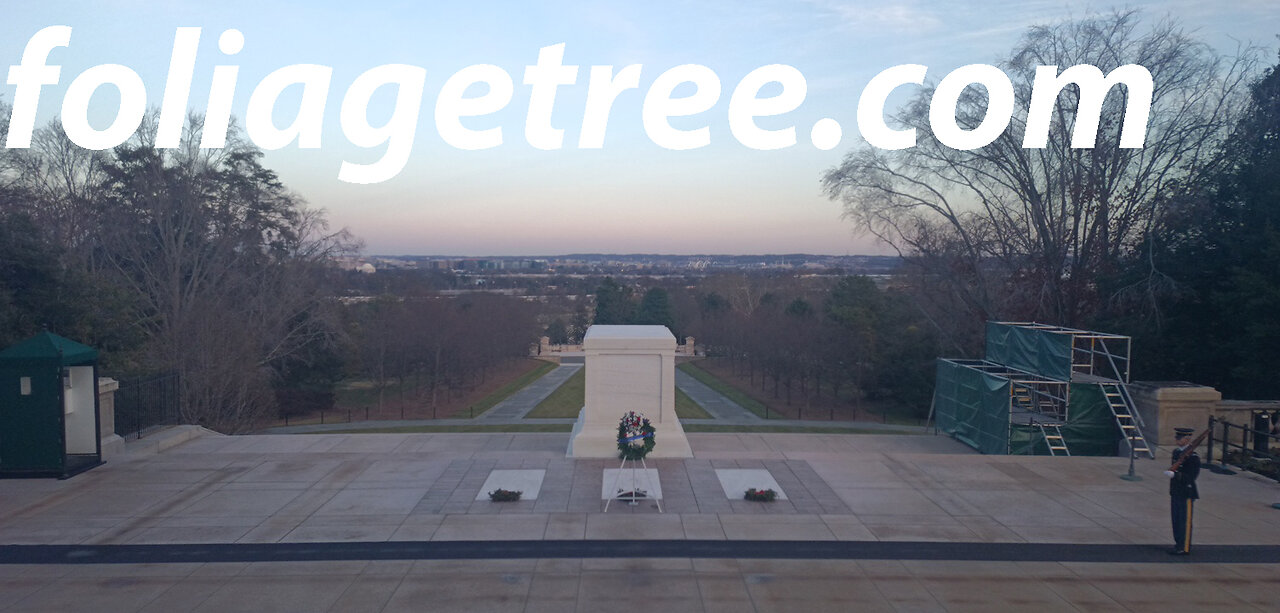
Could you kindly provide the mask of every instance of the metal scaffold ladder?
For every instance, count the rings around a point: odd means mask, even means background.
[[[1123,385],[1117,382],[1098,383],[1111,409],[1122,434],[1134,453],[1146,454],[1149,458],[1154,459],[1155,455],[1145,440],[1140,428],[1141,420],[1132,401]]]
[[[1012,395],[1014,405],[1025,410],[1032,410],[1033,403],[1030,389],[1020,386],[1013,386]]]
[[[1071,455],[1067,447],[1059,425],[1053,424],[1037,423],[1048,447],[1049,453],[1052,456],[1062,455],[1067,456]]]

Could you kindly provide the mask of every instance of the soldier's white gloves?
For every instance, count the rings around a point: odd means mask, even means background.
[[[1165,476],[1171,478],[1175,476],[1175,472],[1166,470],[1164,473]]]

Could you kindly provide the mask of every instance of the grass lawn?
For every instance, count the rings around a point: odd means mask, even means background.
[[[763,375],[757,371],[755,380],[747,373],[735,367],[728,358],[708,358],[680,365],[688,373],[759,416],[771,419],[794,419],[810,421],[872,421],[900,425],[923,425],[925,421],[922,408],[900,406],[888,400],[873,400],[865,398],[852,386],[844,386],[839,397],[833,395],[829,386],[795,389],[794,402],[788,404],[786,394],[761,386],[764,381]]]
[[[525,418],[577,418],[584,403],[585,387],[585,368],[581,368],[527,414]]]
[[[704,409],[685,393],[677,387],[675,390],[675,406],[677,417],[681,419],[713,419],[713,416]]]
[[[779,415],[769,413],[764,405],[741,390],[722,381],[706,371],[700,368],[694,362],[686,362],[676,367],[746,409],[761,417],[778,418]]]
[[[419,398],[412,377],[407,378],[403,386],[392,378],[383,392],[383,409],[378,411],[378,390],[375,382],[367,380],[346,381],[335,389],[335,405],[331,412],[344,418],[349,411],[354,418],[364,420],[442,418],[451,417],[468,418],[482,413],[555,368],[555,363],[529,359],[503,364],[492,373],[489,382],[473,391],[459,394],[443,390],[439,396],[439,406],[435,409],[430,408],[427,401]],[[290,420],[290,424],[319,423],[319,414],[294,416]]]
[[[582,368],[526,415],[526,418],[576,418],[584,405],[585,389],[585,368]],[[675,391],[676,415],[682,419],[709,419],[713,417],[678,388]]]
[[[345,410],[350,408],[362,410],[366,407],[377,404],[378,394],[375,383],[367,380],[342,381],[335,387],[335,409]],[[400,394],[400,386],[392,379],[388,384],[384,392],[386,398],[394,399]]]
[[[537,367],[503,386],[494,392],[475,403],[471,407],[475,415],[479,415],[486,411],[557,367],[553,362],[543,362]]]

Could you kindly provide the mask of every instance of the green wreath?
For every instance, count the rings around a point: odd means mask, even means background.
[[[655,429],[647,418],[633,411],[628,411],[621,419],[618,426],[617,441],[620,460],[642,460],[655,448]]]

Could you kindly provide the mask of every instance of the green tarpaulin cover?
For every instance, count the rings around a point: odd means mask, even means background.
[[[988,374],[973,368],[940,358],[937,363],[937,372],[935,394],[935,411],[939,428],[985,454],[1008,454],[1010,387],[1011,383],[1008,379]]]
[[[988,322],[986,332],[986,360],[1031,373],[1062,381],[1070,381],[1072,369],[1072,335],[996,322]]]
[[[1026,423],[1010,424],[1010,380],[953,361],[939,359],[937,363],[937,379],[934,400],[938,428],[985,454],[1048,455],[1048,449],[1039,427]],[[1116,454],[1120,436],[1104,394],[1097,384],[1076,383],[1070,385],[1070,402],[1067,421],[1060,429],[1071,455],[1090,456],[1111,456]]]

